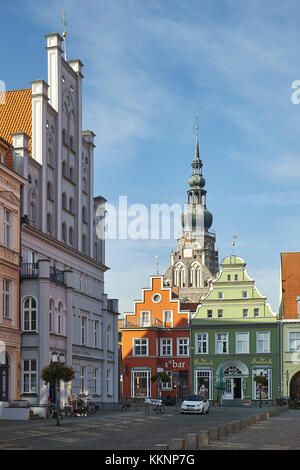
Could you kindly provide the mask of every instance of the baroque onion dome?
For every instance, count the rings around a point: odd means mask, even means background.
[[[213,222],[213,217],[210,211],[206,207],[206,190],[204,190],[205,184],[205,180],[202,174],[202,170],[203,164],[200,158],[199,147],[198,126],[196,126],[196,141],[195,156],[192,162],[192,175],[188,181],[190,188],[188,191],[188,206],[182,215],[182,224],[184,231],[208,231]]]

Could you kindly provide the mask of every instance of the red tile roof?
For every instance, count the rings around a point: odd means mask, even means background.
[[[5,100],[4,104],[0,104],[0,136],[11,144],[12,144],[11,134],[19,132],[23,132],[32,137],[32,106],[31,97],[32,89],[25,89],[23,90],[14,90],[5,92]],[[29,141],[29,149],[31,153],[31,138]]]
[[[300,252],[296,252],[292,253],[281,253],[281,268],[282,286],[283,318],[288,319],[299,318],[298,312],[298,308],[297,297],[300,297]]]

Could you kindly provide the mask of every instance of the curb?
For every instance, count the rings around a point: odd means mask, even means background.
[[[201,446],[208,446],[212,441],[217,441],[231,434],[240,432],[247,429],[248,427],[259,424],[263,421],[268,420],[272,417],[288,410],[287,406],[282,406],[259,414],[253,415],[215,427],[210,428],[207,430],[192,434],[187,434],[186,439],[172,439],[170,445],[166,444],[158,444],[154,446],[154,450],[196,450],[201,449]]]

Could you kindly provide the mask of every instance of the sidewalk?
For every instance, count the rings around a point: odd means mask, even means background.
[[[203,446],[200,448],[207,450],[300,450],[300,410],[289,410],[277,416],[253,426],[248,427],[238,434],[232,434],[227,437],[215,442],[207,446]]]

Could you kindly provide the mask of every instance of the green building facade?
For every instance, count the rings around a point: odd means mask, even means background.
[[[273,404],[280,395],[280,388],[279,321],[264,297],[257,289],[254,282],[249,276],[246,269],[246,264],[242,258],[233,255],[222,260],[220,275],[212,284],[210,291],[198,307],[195,317],[191,321],[191,353],[192,377],[191,392],[197,394],[206,390],[209,400],[217,401],[218,392],[215,388],[216,380],[223,371],[225,387],[222,399],[224,404],[237,403],[247,400],[247,403],[257,403],[260,399],[265,403]],[[259,380],[258,376],[265,378]]]

